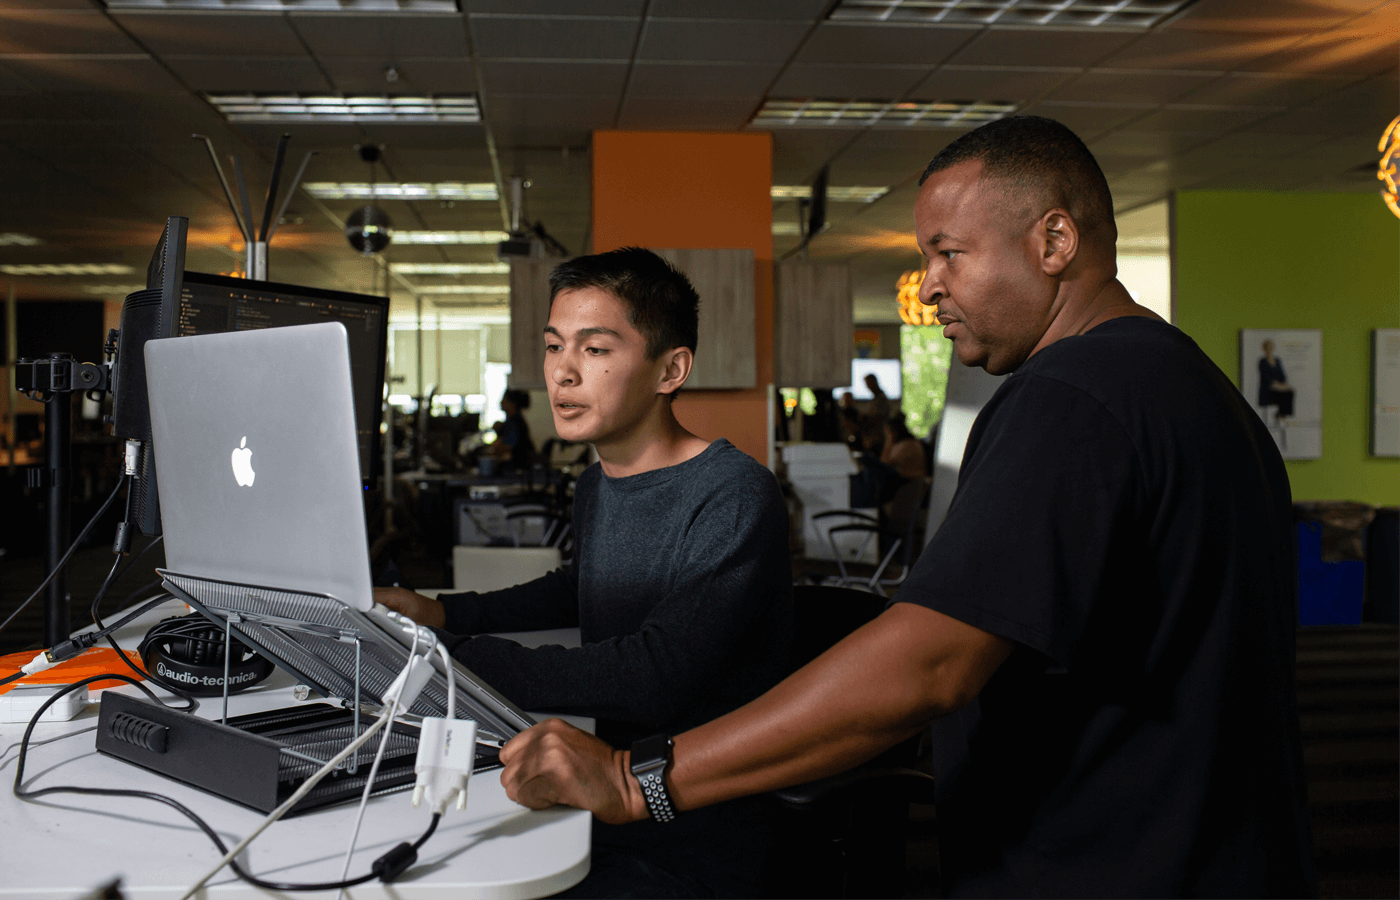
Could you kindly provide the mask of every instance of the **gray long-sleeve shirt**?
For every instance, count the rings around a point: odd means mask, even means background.
[[[577,483],[574,502],[575,557],[572,565],[526,584],[496,592],[444,595],[447,631],[457,635],[579,626],[583,646],[529,648],[489,635],[462,639],[451,646],[454,657],[521,707],[597,716],[600,736],[620,746],[657,730],[675,734],[739,707],[778,682],[788,670],[792,624],[791,579],[786,508],[773,474],[723,439],[717,441],[696,457],[678,465],[622,478],[608,478],[597,464],[584,471]]]

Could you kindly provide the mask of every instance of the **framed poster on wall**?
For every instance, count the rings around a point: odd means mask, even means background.
[[[1372,403],[1371,455],[1400,458],[1400,328],[1373,329],[1372,358]]]
[[[1240,390],[1269,430],[1285,459],[1314,459],[1322,456],[1322,331],[1315,329],[1242,329],[1240,333]]]

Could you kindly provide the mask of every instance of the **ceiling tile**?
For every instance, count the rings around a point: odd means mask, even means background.
[[[476,92],[477,86],[471,62],[467,59],[409,59],[398,62],[394,67],[399,79],[390,83],[386,78],[386,66],[383,58],[352,59],[346,58],[322,59],[322,66],[330,77],[336,90],[345,94],[459,94]]]
[[[1279,115],[1260,122],[1249,129],[1268,133],[1335,134],[1352,130],[1365,130],[1368,125],[1373,126],[1377,137],[1396,112],[1396,99],[1400,92],[1394,79],[1378,77],[1329,94],[1311,103],[1296,107]]]
[[[859,130],[837,129],[811,129],[807,130],[785,130],[774,133],[773,178],[775,184],[808,184],[821,168],[829,162],[834,154],[859,134]]]
[[[1001,65],[1010,63],[1021,66],[1086,67],[1097,64],[1107,56],[1139,36],[1131,33],[1012,29],[992,29],[985,32],[949,61],[959,65]]]
[[[809,65],[796,64],[786,68],[769,92],[770,97],[781,98],[817,97],[835,99],[892,100],[902,97],[926,76],[927,71],[924,67]]]
[[[1116,156],[1140,156],[1150,160],[1158,160],[1171,157],[1211,140],[1213,135],[1207,132],[1149,132],[1132,128],[1113,132],[1087,142],[1092,153]]]
[[[689,99],[682,101],[672,98],[634,97],[629,93],[618,122],[618,127],[625,129],[694,130],[737,130],[745,124],[757,105],[756,100],[724,98]]]
[[[787,61],[808,29],[803,22],[758,20],[742,21],[651,19],[646,23],[637,59],[728,61],[760,63]]]
[[[1085,73],[1052,91],[1045,98],[1052,100],[1062,100],[1152,104],[1169,102],[1216,79],[1217,76],[1194,73],[1179,73],[1155,71],[1143,72],[1128,70],[1096,70]]]
[[[1023,67],[1019,68],[982,66],[971,67],[945,66],[933,72],[911,92],[911,99],[928,100],[996,100],[1020,102],[1032,99],[1054,88],[1076,74],[1079,70]]]
[[[646,0],[459,0],[460,9],[472,14],[474,20],[477,14],[529,15],[640,16],[646,5]]]
[[[524,95],[494,95],[486,112],[498,140],[529,145],[574,145],[584,142],[593,130],[612,128],[617,102],[613,97],[548,97]]]
[[[0,10],[0,54],[69,53],[73,54],[130,53],[140,52],[140,48],[96,9],[83,10],[23,11]]]
[[[304,56],[306,51],[287,19],[282,14],[241,12],[236,14],[113,14],[115,18],[152,52],[158,55],[208,55],[225,57],[243,55],[263,57]]]
[[[1057,120],[1068,127],[1087,142],[1097,136],[1130,122],[1156,107],[1144,104],[1104,104],[1062,101],[1044,101],[1017,112],[1022,114],[1043,116]]]
[[[1350,79],[1337,76],[1298,76],[1267,73],[1245,73],[1237,72],[1224,75],[1179,98],[1179,102],[1231,105],[1289,106],[1304,103],[1336,90],[1348,83]]]
[[[628,96],[661,97],[751,98],[757,101],[778,73],[780,67],[774,64],[760,65],[689,63],[664,63],[652,61],[639,61],[633,67],[628,85]]]
[[[627,64],[622,61],[546,61],[533,62],[484,60],[480,63],[488,99],[498,93],[517,95],[616,95],[621,91],[627,74]]]
[[[194,90],[216,92],[325,92],[334,89],[311,58],[261,58],[246,56],[231,57],[187,56],[169,56],[164,61]]]
[[[1170,105],[1154,111],[1143,117],[1134,121],[1132,127],[1137,130],[1150,131],[1226,132],[1243,126],[1252,121],[1276,114],[1279,110],[1256,107],[1214,107],[1179,105]]]
[[[821,64],[840,63],[937,65],[977,34],[978,29],[833,22],[823,22],[803,45],[795,61],[800,63]]]
[[[1320,33],[1308,35],[1295,43],[1268,56],[1250,62],[1241,68],[1254,71],[1288,72],[1302,74],[1328,74],[1366,76],[1394,70],[1400,53],[1400,30],[1395,26],[1400,20],[1400,2],[1390,2],[1369,14],[1355,18],[1343,26]]]
[[[383,15],[293,15],[290,22],[315,55],[323,59],[342,57],[378,57],[384,65],[408,57],[463,58],[469,56],[464,24],[460,16],[422,15],[387,16]]]
[[[744,19],[790,19],[814,21],[821,16],[831,0],[764,0],[760,4],[749,0],[653,0],[647,10],[649,16],[657,18],[674,17],[689,18]]]
[[[1171,30],[1187,30],[1250,34],[1277,33],[1305,34],[1337,26],[1375,6],[1375,0],[1269,0],[1267,15],[1262,15],[1258,0],[1212,0],[1191,4],[1165,27]]]
[[[165,91],[181,87],[155,60],[145,56],[128,57],[86,57],[8,58],[2,63],[13,75],[34,90],[55,92],[105,90],[114,91]]]
[[[1179,31],[1158,31],[1143,35],[1097,64],[1103,67],[1189,70],[1200,71],[1223,71],[1235,68],[1246,62],[1276,51],[1296,40],[1296,36],[1267,34],[1246,36]]]
[[[549,59],[602,59],[627,60],[631,58],[639,26],[636,19],[537,16],[521,17],[494,16],[472,19],[473,44],[481,58]]]

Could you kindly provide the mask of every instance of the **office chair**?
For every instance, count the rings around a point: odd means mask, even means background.
[[[917,736],[844,773],[769,793],[779,808],[776,846],[765,886],[774,897],[896,897],[902,895],[909,803],[933,803],[933,777],[914,768],[918,751]],[[884,611],[887,600],[880,595],[855,589],[821,585],[794,586],[794,644],[791,667],[796,670]]]
[[[878,518],[854,509],[830,510],[812,516],[813,522],[838,516],[847,518],[846,523],[830,526],[825,534],[839,574],[826,578],[826,583],[841,587],[852,587],[889,597],[905,579],[922,549],[920,537],[921,514],[929,489],[928,481],[916,480],[902,485],[885,507],[892,524],[903,525],[898,531],[884,527]],[[846,560],[838,535],[864,534],[865,538],[856,550],[859,555],[874,542],[879,552],[879,559],[873,564]]]

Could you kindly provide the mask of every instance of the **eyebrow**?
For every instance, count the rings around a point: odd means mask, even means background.
[[[575,334],[575,339],[584,339],[596,335],[608,335],[621,339],[623,336],[614,330],[603,327],[589,327],[578,330]],[[544,333],[551,334],[563,338],[564,336],[557,329],[547,324],[543,329]]]

